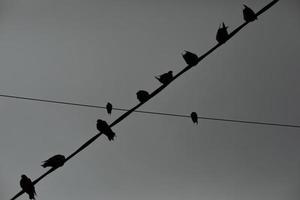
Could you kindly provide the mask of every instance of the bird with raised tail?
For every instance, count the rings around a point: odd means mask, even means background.
[[[246,22],[252,22],[258,19],[257,18],[257,17],[255,13],[251,8],[244,4],[243,7],[244,5],[243,13],[243,17]]]
[[[185,61],[189,66],[193,66],[197,65],[199,61],[199,57],[194,53],[188,51],[184,51],[184,53],[182,53],[182,56]]]
[[[229,35],[227,30],[228,28],[228,26],[225,26],[224,22],[223,22],[221,27],[219,27],[219,28],[216,35],[216,39],[219,43],[223,44],[221,43],[224,43],[229,39]]]

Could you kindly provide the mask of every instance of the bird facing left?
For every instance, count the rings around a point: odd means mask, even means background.
[[[23,191],[29,195],[29,199],[35,200],[35,198],[36,194],[34,185],[31,180],[31,179],[27,177],[27,176],[23,174],[24,175],[21,175],[20,185]]]

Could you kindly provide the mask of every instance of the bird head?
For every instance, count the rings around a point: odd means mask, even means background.
[[[27,176],[23,174],[22,173],[21,178],[27,178]]]
[[[172,74],[174,72],[172,71],[168,71],[168,74]]]

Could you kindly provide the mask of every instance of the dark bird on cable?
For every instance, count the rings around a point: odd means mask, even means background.
[[[35,199],[36,191],[35,193],[35,188],[30,178],[29,178],[25,175],[21,175],[20,185],[23,191],[29,195],[29,199],[35,200],[33,199]]]
[[[150,96],[148,92],[144,90],[141,90],[136,93],[137,97],[138,100],[142,103],[148,100]]]
[[[155,77],[159,82],[165,85],[166,84],[170,83],[173,78],[173,72],[171,71],[168,72]]]
[[[244,20],[247,22],[252,22],[258,19],[257,18],[257,17],[255,13],[251,8],[244,4],[243,15]]]
[[[196,112],[192,112],[191,115],[190,115],[193,122],[193,123],[198,124],[198,116]]]
[[[107,113],[110,115],[112,111],[113,106],[112,105],[109,101],[106,106]]]
[[[224,43],[229,39],[229,35],[227,31],[228,26],[225,26],[224,22],[223,22],[221,27],[219,27],[219,28],[216,35],[216,40],[220,43]]]
[[[182,56],[185,61],[189,66],[193,66],[197,65],[199,61],[199,57],[195,54],[191,52],[187,51],[184,51],[183,55],[182,53]]]
[[[99,132],[107,136],[108,140],[110,141],[114,140],[114,138],[116,135],[112,130],[106,121],[99,119],[97,120],[97,124],[96,126]]]
[[[43,164],[41,166],[45,168],[47,167],[58,168],[64,165],[65,161],[65,156],[63,155],[58,155],[60,154],[56,155],[55,155],[50,158],[47,160],[43,161]]]

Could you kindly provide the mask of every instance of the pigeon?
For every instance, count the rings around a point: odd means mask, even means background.
[[[142,103],[148,100],[150,95],[149,94],[148,92],[144,90],[141,90],[136,93],[137,97],[138,100]]]
[[[245,21],[248,22],[254,22],[252,21],[257,20],[257,17],[255,13],[251,8],[244,4],[243,15]]]
[[[188,51],[184,51],[184,54],[183,52],[182,56],[186,63],[190,66],[194,66],[198,64],[199,60],[198,56],[197,55],[193,53]]]
[[[170,71],[168,72],[163,74],[155,77],[158,81],[165,85],[166,84],[171,83],[169,82],[173,79],[173,75],[172,73],[174,72]]]
[[[58,155],[60,154],[56,155],[52,157],[45,161],[43,161],[43,164],[41,166],[45,168],[47,167],[58,168],[64,165],[65,161],[65,156],[63,155]]]
[[[192,112],[191,115],[190,115],[193,122],[193,123],[198,124],[198,116],[196,112]]]
[[[114,138],[116,135],[109,126],[106,121],[99,119],[97,120],[97,124],[96,126],[99,132],[107,136],[108,140],[110,141],[114,140]]]
[[[110,115],[112,111],[113,106],[112,105],[112,104],[108,102],[106,106],[107,113]]]
[[[20,185],[23,191],[29,195],[29,199],[31,199],[35,200],[35,196],[36,194],[34,186],[30,178],[29,178],[25,175],[21,175]]]
[[[219,27],[219,28],[216,35],[216,39],[220,44],[221,42],[221,44],[226,42],[228,40],[229,36],[228,31],[227,33],[227,28],[229,27],[225,26],[224,21],[222,24],[222,27]]]

